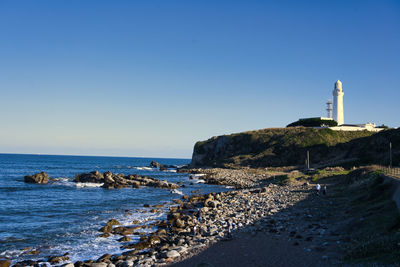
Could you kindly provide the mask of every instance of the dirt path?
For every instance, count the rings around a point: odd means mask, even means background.
[[[330,265],[327,261],[322,259],[323,254],[318,252],[309,252],[300,246],[293,246],[290,241],[283,237],[275,237],[268,233],[260,232],[254,236],[248,233],[239,233],[230,241],[220,241],[201,253],[191,258],[173,265],[174,267],[195,266],[213,266],[217,267],[240,266],[272,266],[276,267],[281,266],[326,266]]]
[[[297,197],[300,201],[294,205],[280,211],[271,216],[266,217],[257,222],[255,226],[246,227],[235,233],[233,239],[229,241],[220,241],[212,245],[203,251],[185,260],[175,264],[173,266],[296,266],[329,266],[336,265],[340,262],[343,237],[338,234],[344,214],[342,206],[346,200],[337,198],[332,195],[322,196],[316,196],[313,189],[314,185],[309,185],[306,190],[297,188],[288,187],[292,199]]]

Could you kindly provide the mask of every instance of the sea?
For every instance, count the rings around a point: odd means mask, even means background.
[[[99,230],[110,219],[117,219],[123,225],[129,226],[136,220],[145,225],[165,217],[170,203],[159,213],[150,212],[150,208],[143,207],[146,203],[150,205],[169,203],[174,199],[183,197],[180,193],[187,195],[225,191],[230,189],[222,186],[204,184],[200,177],[191,180],[188,173],[177,173],[174,168],[163,171],[148,167],[152,159],[162,164],[179,166],[190,163],[190,159],[148,158],[121,157],[79,156],[5,154],[0,154],[0,258],[5,257],[12,259],[13,263],[27,259],[36,260],[45,260],[50,256],[59,256],[68,252],[71,262],[82,260],[95,259],[107,253],[114,254],[124,253],[118,240],[122,236],[99,237]],[[174,193],[169,190],[149,187],[116,189],[104,189],[98,184],[75,183],[73,180],[76,174],[91,172],[96,170],[102,172],[109,171],[116,173],[144,175],[175,183],[182,182],[186,187],[180,188],[178,193]],[[46,185],[24,183],[24,176],[37,173],[45,170],[53,180]],[[146,229],[150,231],[155,229]]]

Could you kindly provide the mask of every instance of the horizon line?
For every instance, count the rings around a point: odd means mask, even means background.
[[[65,156],[84,157],[103,157],[122,158],[134,158],[153,159],[174,159],[191,160],[191,158],[187,158],[169,157],[164,157],[166,158],[160,157],[154,157],[134,156],[118,156],[98,155],[88,155],[64,154],[56,154],[36,153],[24,153],[4,152],[0,152],[0,155],[24,155],[43,156]]]

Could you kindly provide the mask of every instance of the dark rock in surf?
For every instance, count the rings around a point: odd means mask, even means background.
[[[97,171],[93,171],[89,173],[76,174],[74,182],[89,183],[103,183],[104,181],[104,175],[101,173]]]
[[[24,181],[27,183],[47,184],[49,181],[49,176],[48,174],[44,172],[42,172],[32,175],[28,175],[24,177]]]
[[[162,165],[159,167],[160,171],[167,171],[168,170],[168,166],[164,165]]]
[[[67,253],[62,256],[54,256],[49,258],[48,261],[49,263],[53,264],[57,264],[61,262],[69,260],[69,253]]]
[[[150,165],[148,165],[152,168],[158,168],[162,165],[161,164],[155,161],[151,161]]]
[[[102,174],[96,171],[92,172],[79,174],[76,175],[75,182],[92,183],[103,183],[102,187],[109,189],[117,188],[115,189],[126,188],[139,188],[142,186],[149,186],[158,188],[173,189],[179,188],[179,185],[173,183],[169,183],[165,180],[162,181],[151,177],[141,176],[135,174],[129,175],[119,174],[115,174],[109,171]]]

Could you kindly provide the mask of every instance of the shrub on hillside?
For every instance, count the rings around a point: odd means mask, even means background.
[[[294,127],[298,126],[311,127],[331,127],[336,126],[338,125],[336,121],[332,120],[325,120],[318,118],[308,118],[306,119],[301,119],[295,122],[288,124],[287,127]]]

